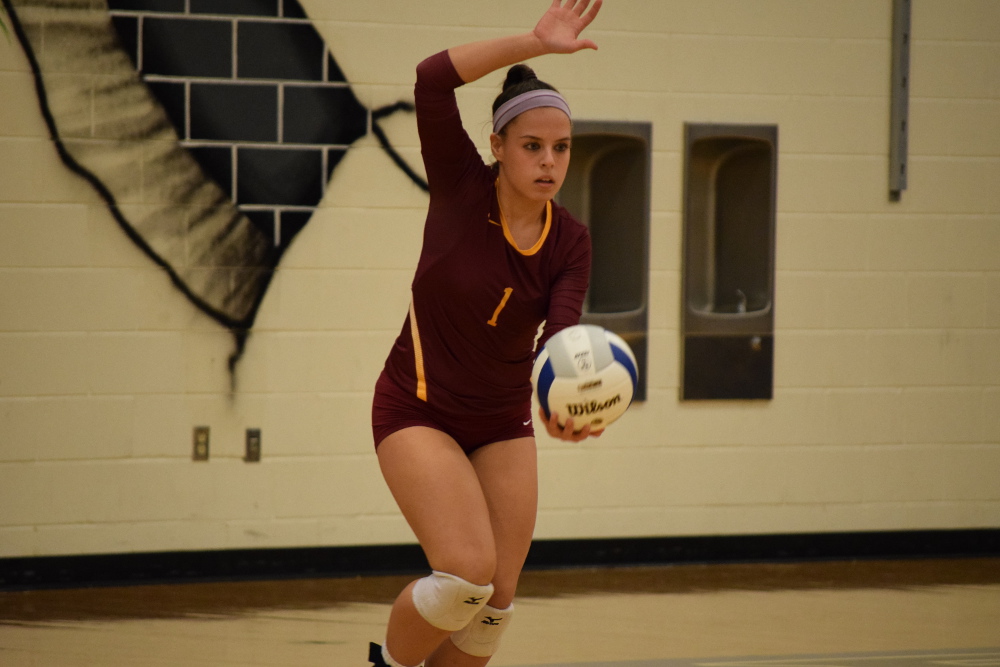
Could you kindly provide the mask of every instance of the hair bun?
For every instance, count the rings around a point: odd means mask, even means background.
[[[511,87],[529,80],[538,79],[533,69],[524,63],[512,66],[508,71],[502,89],[506,90]]]
[[[517,64],[508,69],[502,90],[495,100],[492,106],[492,112],[496,114],[500,106],[514,98],[529,91],[541,89],[556,90],[553,86],[538,79],[533,69],[526,64]]]

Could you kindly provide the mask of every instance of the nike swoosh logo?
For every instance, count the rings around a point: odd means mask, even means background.
[[[523,425],[527,425],[531,424],[532,419],[531,421],[530,419],[527,421],[523,422]]]

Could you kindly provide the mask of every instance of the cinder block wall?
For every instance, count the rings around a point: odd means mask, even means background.
[[[541,504],[537,536],[547,538],[1000,527],[1000,173],[1000,5],[990,0],[924,0],[914,2],[909,187],[898,204],[888,201],[890,0],[805,3],[788,1],[608,0],[592,34],[600,51],[540,59],[532,65],[568,97],[578,118],[651,121],[653,136],[649,398],[600,439],[574,446],[540,438]],[[413,540],[379,477],[368,424],[371,387],[405,314],[427,198],[368,136],[355,143],[338,166],[318,210],[285,255],[267,295],[230,392],[231,335],[193,307],[121,231],[91,188],[61,165],[41,119],[27,62],[17,43],[0,44],[0,557],[142,551],[395,543]],[[682,126],[685,121],[771,123],[779,125],[775,398],[768,402],[679,402],[679,361]],[[370,109],[411,97],[414,65],[425,56],[459,42],[528,29],[548,4],[543,0],[479,3],[445,1],[385,3],[303,1],[360,101]],[[462,89],[459,100],[470,133],[486,150],[490,101],[498,90],[499,74]],[[411,164],[420,165],[413,117],[402,113],[384,122],[389,138]],[[211,427],[211,460],[192,462],[192,428]],[[262,429],[263,459],[257,464],[242,460],[246,428]]]

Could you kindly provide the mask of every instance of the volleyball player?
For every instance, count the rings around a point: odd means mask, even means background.
[[[427,557],[433,573],[404,587],[391,610],[384,645],[371,644],[369,660],[379,667],[481,667],[488,662],[511,618],[516,585],[531,542],[537,506],[536,448],[532,425],[530,376],[540,324],[545,323],[536,349],[556,332],[579,321],[590,272],[591,251],[588,231],[552,200],[566,176],[571,146],[571,112],[563,97],[520,62],[533,57],[598,47],[579,36],[596,16],[603,1],[555,0],[531,32],[458,46],[430,57],[418,64],[415,94],[418,132],[431,193],[409,312],[378,380],[373,405],[373,435],[384,479]],[[455,97],[456,88],[512,64],[495,104],[491,148],[495,163],[486,165],[462,125]],[[575,433],[571,419],[560,429],[555,412],[548,421],[539,414],[550,436],[577,442],[591,435],[588,424]]]

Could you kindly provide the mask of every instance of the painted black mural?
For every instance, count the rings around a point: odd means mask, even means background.
[[[161,268],[194,305],[234,333],[236,349],[230,359],[231,372],[241,356],[263,297],[284,252],[309,220],[335,170],[351,144],[371,131],[396,165],[425,191],[427,185],[394,150],[378,122],[391,113],[413,110],[406,101],[373,111],[360,104],[329,49],[295,0],[39,0],[1,0],[34,72],[40,107],[62,162],[93,186],[125,233]]]

